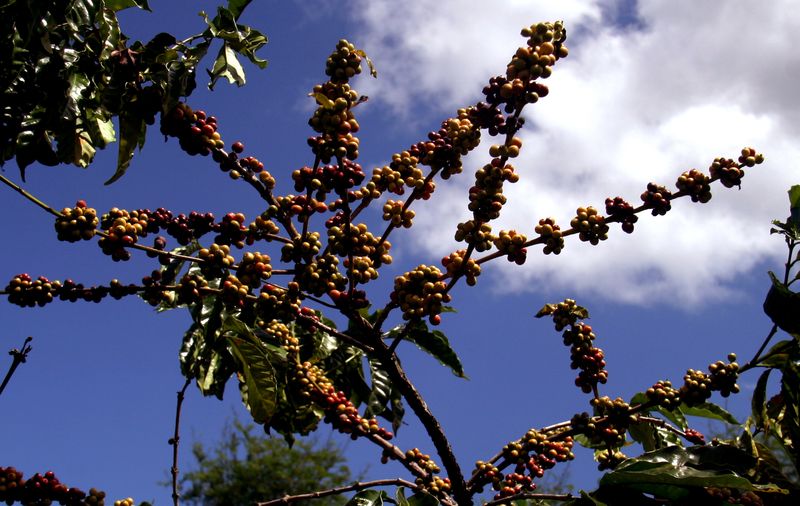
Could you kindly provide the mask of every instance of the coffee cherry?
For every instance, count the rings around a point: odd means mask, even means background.
[[[662,380],[657,382],[644,393],[651,402],[655,402],[659,406],[671,411],[681,403],[679,390],[673,388],[671,382],[666,380]]]
[[[235,153],[239,154],[243,152],[244,150],[244,146],[242,142],[238,141],[235,141],[231,146],[231,150]]]
[[[392,226],[399,227],[409,228],[412,226],[415,215],[414,211],[408,209],[404,209],[404,202],[400,201],[388,200],[383,207],[383,220],[391,222]]]
[[[223,277],[229,268],[235,264],[235,260],[230,254],[230,247],[227,245],[220,245],[215,243],[207,248],[203,248],[198,251],[198,256],[202,261],[200,265],[201,272],[208,279],[217,279]]]
[[[351,43],[342,38],[337,44],[336,48],[327,59],[325,72],[333,83],[346,83],[354,76],[361,73],[361,62],[363,53],[359,50]]]
[[[54,297],[58,296],[62,288],[61,282],[56,280],[52,281],[42,276],[34,280],[27,274],[22,273],[12,278],[4,290],[8,295],[8,302],[23,307],[43,306],[52,301]]]
[[[700,445],[705,444],[705,438],[703,434],[696,430],[690,428],[686,428],[684,432],[684,438],[688,441],[695,444]]]
[[[618,220],[621,224],[623,230],[627,233],[632,233],[634,229],[634,224],[638,221],[638,217],[634,212],[633,206],[619,196],[614,198],[607,198],[605,203],[606,207],[606,213],[612,218]]]
[[[455,236],[455,241],[464,242],[474,247],[476,251],[480,252],[490,250],[495,238],[491,232],[491,226],[486,223],[479,223],[474,220],[469,221],[458,224]]]

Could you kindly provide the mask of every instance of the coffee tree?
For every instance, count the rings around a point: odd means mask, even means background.
[[[83,199],[59,210],[41,201],[4,175],[0,181],[54,216],[55,234],[65,242],[94,241],[114,261],[129,261],[135,254],[150,257],[154,265],[137,284],[116,280],[96,286],[24,273],[12,277],[3,291],[10,303],[25,307],[136,296],[160,310],[187,309],[193,322],[182,337],[178,363],[187,383],[179,395],[174,438],[173,502],[179,504],[177,460],[178,423],[183,392],[193,382],[203,394],[221,397],[227,381],[236,381],[254,422],[291,440],[327,424],[349,437],[374,443],[376,460],[399,462],[408,474],[279,498],[263,498],[265,506],[353,492],[352,504],[472,504],[488,489],[491,505],[545,501],[575,504],[791,504],[798,498],[797,477],[783,471],[797,466],[799,369],[797,295],[789,288],[797,276],[795,250],[800,237],[800,188],[790,192],[792,215],[773,229],[785,238],[790,253],[782,277],[776,276],[764,309],[776,323],[753,358],[741,366],[733,354],[674,380],[656,378],[628,401],[608,392],[605,356],[595,330],[585,322],[589,311],[572,299],[545,304],[536,316],[551,319],[569,352],[576,385],[589,400],[571,419],[531,429],[512,441],[498,441],[496,454],[469,464],[455,456],[443,427],[403,368],[397,345],[412,342],[461,377],[462,365],[444,333],[434,329],[450,311],[456,284],[477,285],[484,264],[494,260],[525,264],[529,251],[557,255],[573,240],[599,246],[617,226],[632,234],[641,215],[663,216],[675,199],[688,198],[700,205],[711,201],[713,185],[739,186],[746,171],[764,160],[753,147],[712,159],[707,172],[692,169],[676,175],[675,187],[649,182],[633,202],[611,195],[602,208],[577,204],[574,219],[563,225],[543,216],[532,230],[495,230],[492,226],[506,204],[504,188],[520,179],[512,163],[524,147],[518,134],[524,126],[523,110],[549,95],[545,81],[568,54],[566,27],[560,22],[540,22],[521,29],[522,45],[514,52],[504,72],[488,80],[480,102],[462,108],[419,142],[398,149],[388,165],[367,171],[359,164],[358,107],[365,99],[351,85],[352,78],[373,66],[362,49],[341,39],[325,62],[325,81],[309,90],[316,107],[309,121],[311,163],[291,173],[295,193],[279,194],[275,178],[241,141],[222,139],[225,118],[192,108],[186,100],[195,86],[195,68],[215,38],[223,45],[210,73],[212,85],[220,77],[244,83],[237,52],[260,64],[255,52],[265,41],[262,34],[236,21],[248,1],[232,1],[209,20],[206,32],[183,40],[162,33],[146,44],[129,42],[119,29],[114,11],[145,2],[82,1],[65,5],[9,2],[2,10],[4,27],[24,35],[4,40],[4,93],[17,100],[3,102],[3,156],[24,168],[31,162],[89,164],[94,152],[114,139],[112,117],[119,120],[119,164],[113,180],[123,175],[148,126],[159,119],[161,132],[200,164],[215,165],[224,177],[250,188],[265,210],[251,218],[234,209],[220,218],[201,210],[185,215],[162,208],[97,210]],[[439,261],[408,267],[385,294],[367,288],[392,261],[392,241],[414,224],[415,210],[435,196],[437,187],[456,177],[475,178],[466,204],[472,215],[452,232],[461,247]],[[12,467],[0,468],[0,498],[10,504],[103,504],[104,493],[67,488],[51,473],[26,478]],[[687,426],[686,415],[733,419],[710,399],[739,392],[738,375],[762,367],[752,402],[753,413],[737,439],[706,443],[703,435]],[[579,494],[537,493],[536,482],[557,465],[572,459],[575,443],[593,449],[602,476],[598,490]],[[407,413],[418,418],[437,454],[395,445],[393,437]],[[491,161],[479,168],[463,167],[463,156],[486,144]],[[362,215],[371,206],[381,208],[383,225],[367,225]],[[768,380],[777,371],[781,374],[780,392],[768,398]],[[781,329],[792,337],[766,348]],[[638,457],[622,453],[629,444],[638,442]],[[24,360],[27,350],[13,352],[15,368]],[[43,50],[63,58],[38,58]]]

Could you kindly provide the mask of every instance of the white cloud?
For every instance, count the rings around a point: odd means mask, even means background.
[[[570,239],[560,258],[542,257],[534,247],[525,266],[498,265],[503,289],[523,290],[540,284],[605,293],[611,290],[616,298],[631,302],[683,300],[692,303],[731,295],[734,278],[764,259],[782,253],[782,242],[768,239],[769,220],[786,214],[785,189],[798,182],[800,111],[794,87],[800,80],[800,13],[786,1],[766,2],[640,2],[637,27],[617,28],[604,22],[599,2],[403,2],[404,12],[398,14],[396,1],[374,0],[361,5],[365,49],[379,63],[380,77],[367,92],[374,100],[410,117],[421,111],[446,115],[458,107],[475,102],[487,77],[502,72],[508,59],[522,40],[517,33],[522,26],[538,20],[565,19],[569,34],[579,34],[568,58],[558,63],[549,81],[550,95],[529,108],[522,155],[514,163],[523,179],[505,190],[510,200],[494,229],[515,228],[531,236],[537,219],[553,214],[565,226],[577,206],[590,204],[602,209],[605,197],[620,195],[635,204],[649,180],[673,187],[679,172],[695,167],[705,171],[715,156],[737,157],[739,148],[752,144],[767,155],[767,163],[748,171],[741,191],[715,186],[712,202],[701,206],[686,199],[675,202],[673,212],[664,217],[641,216],[632,237],[613,227],[608,242],[593,248]],[[451,239],[457,222],[467,219],[466,190],[473,182],[468,170],[461,178],[445,185],[419,210],[414,236],[419,246],[438,257],[458,247]],[[465,165],[474,169],[487,161],[483,144]]]

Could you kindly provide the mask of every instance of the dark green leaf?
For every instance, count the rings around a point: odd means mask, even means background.
[[[137,147],[141,148],[144,144],[147,125],[142,117],[132,112],[125,111],[119,115],[119,132],[120,136],[117,165],[116,173],[104,183],[108,185],[116,181],[124,175],[127,170],[134,155],[134,151]]]
[[[451,347],[448,338],[441,331],[430,331],[425,322],[421,321],[405,324],[409,327],[401,326],[389,332],[389,337],[395,337],[402,334],[404,339],[413,343],[423,351],[429,354],[435,358],[443,365],[450,368],[455,375],[461,378],[467,378],[464,372],[463,367],[458,356]]]
[[[372,490],[364,490],[355,495],[345,506],[382,506],[385,499],[388,499],[388,495],[384,491]]]
[[[776,277],[774,273],[770,271],[769,275],[772,281],[772,285],[763,304],[763,310],[777,326],[788,333],[793,334],[800,333],[800,299],[800,294],[793,292]]]
[[[371,381],[372,385],[371,392],[367,401],[367,408],[364,415],[366,419],[381,414],[386,408],[391,396],[393,388],[389,375],[378,360],[370,358],[369,361]]]
[[[440,503],[438,499],[430,494],[426,492],[422,491],[414,494],[408,498],[408,502],[409,506],[436,506]]]
[[[780,341],[771,347],[769,351],[761,357],[756,365],[766,367],[778,368],[783,369],[787,363],[795,357],[800,349],[800,343],[795,339],[793,340],[786,340]]]
[[[712,403],[707,402],[697,406],[689,407],[684,404],[681,404],[681,409],[684,415],[689,416],[693,416],[723,421],[735,425],[739,425],[739,422],[727,411],[719,406]]]
[[[790,218],[794,225],[800,226],[800,185],[793,185],[788,192],[790,203],[790,209],[791,213]]]
[[[761,429],[765,427],[765,420],[767,419],[766,406],[766,389],[770,373],[771,373],[772,369],[768,369],[762,373],[757,382],[751,401],[751,406],[753,421],[757,429]]]
[[[228,9],[231,13],[234,19],[238,19],[247,6],[251,3],[252,0],[228,0]]]
[[[409,503],[405,496],[405,491],[404,493],[405,488],[401,486],[397,488],[395,495],[395,499],[397,506],[409,506]]]

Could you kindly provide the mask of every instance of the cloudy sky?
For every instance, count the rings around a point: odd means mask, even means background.
[[[784,254],[783,242],[768,235],[770,220],[787,215],[786,189],[800,181],[800,106],[794,90],[800,79],[800,9],[791,1],[476,1],[253,1],[244,19],[271,36],[264,54],[271,64],[263,73],[247,66],[249,84],[241,89],[220,84],[212,94],[199,89],[190,102],[218,116],[225,139],[241,139],[283,183],[294,168],[311,163],[306,145],[310,87],[321,80],[324,60],[340,37],[351,39],[375,61],[380,78],[360,77],[353,86],[371,98],[358,109],[363,164],[368,172],[420,138],[461,107],[477,102],[489,77],[500,73],[522,40],[519,29],[541,20],[565,20],[570,55],[555,66],[546,98],[528,108],[521,155],[514,163],[522,179],[505,190],[510,200],[494,230],[514,228],[531,237],[537,220],[551,215],[566,226],[578,206],[604,207],[605,198],[619,195],[634,203],[650,180],[673,188],[678,174],[693,167],[704,171],[716,156],[734,157],[749,144],[765,154],[766,163],[748,171],[740,190],[713,185],[714,198],[703,206],[681,198],[666,217],[641,216],[631,236],[612,226],[609,239],[596,248],[569,239],[561,256],[543,256],[534,246],[522,268],[498,260],[489,265],[476,291],[458,290],[453,304],[461,313],[447,316],[442,326],[462,358],[470,381],[459,381],[430,359],[401,346],[401,356],[465,461],[486,457],[530,427],[557,422],[589,407],[574,387],[560,336],[531,316],[541,305],[570,295],[589,306],[611,369],[608,395],[629,396],[663,377],[678,381],[687,367],[700,368],[732,351],[749,356],[769,327],[759,309],[766,287],[765,269],[779,270]],[[104,302],[98,306],[60,305],[30,310],[1,305],[4,350],[19,345],[26,334],[35,336],[34,353],[0,400],[0,407],[20,416],[4,417],[0,438],[3,457],[30,475],[46,465],[79,487],[101,486],[114,496],[170,502],[163,481],[172,456],[165,442],[172,430],[175,392],[181,385],[176,356],[187,315],[172,312],[157,317],[139,301]],[[90,169],[31,167],[26,187],[58,209],[84,197],[101,212],[111,207],[168,207],[177,212],[201,211],[260,213],[262,204],[244,186],[222,179],[208,159],[190,159],[154,132],[124,178],[107,188],[102,183],[113,173],[114,153],[102,153]],[[24,247],[3,249],[2,280],[22,272],[93,284],[117,277],[134,283],[154,266],[144,257],[123,265],[110,262],[91,244],[67,246],[51,237],[51,219],[8,191],[1,200],[4,231]],[[434,198],[418,206],[415,227],[393,237],[395,261],[378,285],[421,262],[430,263],[460,247],[452,238],[457,223],[469,218],[466,201],[474,170],[487,162],[488,139],[467,159],[464,173],[439,186]],[[134,37],[146,40],[163,30],[187,35],[203,29],[193,11],[215,9],[212,1],[151,1],[155,14],[127,12],[122,23]],[[188,447],[192,441],[214,442],[233,409],[243,412],[233,383],[223,405],[190,392],[185,406],[183,461],[190,467]],[[356,470],[375,460],[374,448],[355,443],[347,449]],[[424,447],[424,437],[413,424],[401,431],[399,445]],[[380,479],[397,473],[376,465],[367,474]],[[573,479],[591,488],[593,481],[580,471]],[[747,413],[747,399],[743,396],[737,410]],[[122,461],[126,474],[108,464]],[[6,176],[16,176],[14,166],[6,165]]]

